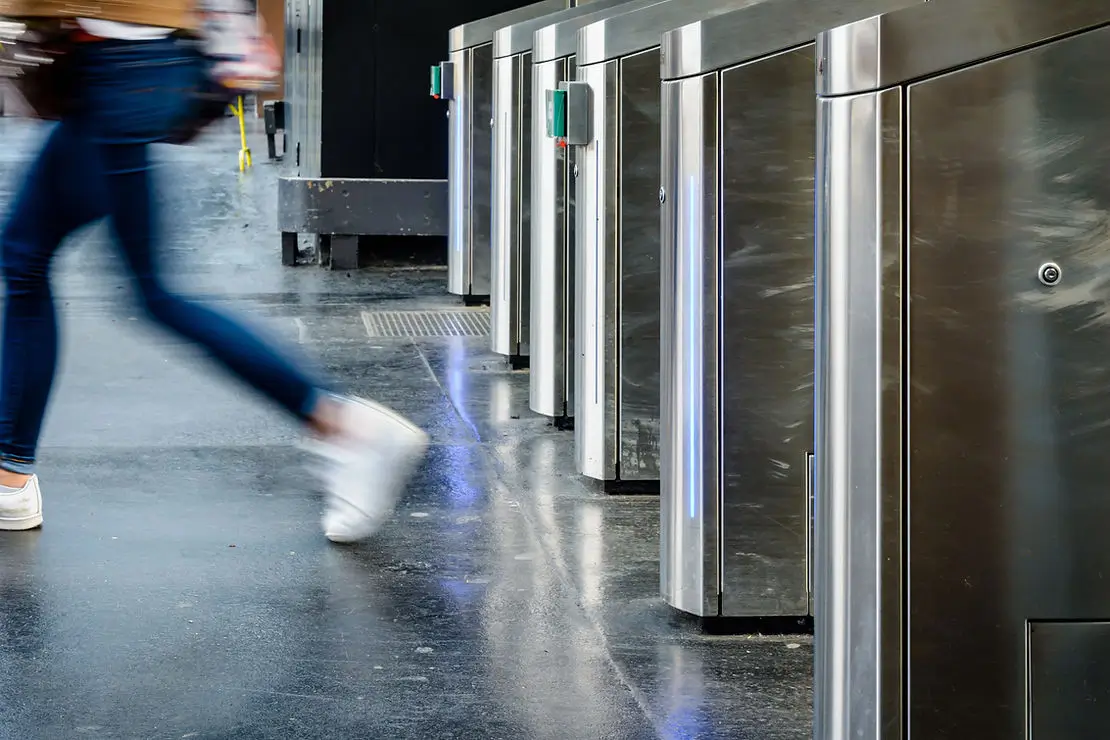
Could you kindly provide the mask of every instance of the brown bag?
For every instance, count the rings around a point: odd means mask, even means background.
[[[15,18],[71,18],[75,16],[178,29],[190,29],[196,25],[195,0],[97,0],[93,2],[75,2],[71,0],[0,0],[0,17]]]

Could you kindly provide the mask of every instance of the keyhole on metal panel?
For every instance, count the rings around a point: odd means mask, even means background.
[[[1049,262],[1042,265],[1038,272],[1038,278],[1043,285],[1051,287],[1059,284],[1062,278],[1062,269],[1055,263]]]

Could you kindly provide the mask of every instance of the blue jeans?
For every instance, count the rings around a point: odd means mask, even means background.
[[[75,111],[55,126],[17,195],[11,216],[0,237],[0,259],[6,295],[0,368],[0,468],[19,473],[32,473],[39,436],[56,369],[58,333],[50,283],[51,260],[64,239],[77,229],[107,217],[148,317],[199,346],[234,374],[297,417],[305,420],[317,402],[322,385],[287,357],[229,317],[168,290],[162,277],[150,177],[149,144],[163,139],[185,114],[203,71],[201,59],[176,39],[138,42],[108,41],[82,44],[76,55],[78,80]]]

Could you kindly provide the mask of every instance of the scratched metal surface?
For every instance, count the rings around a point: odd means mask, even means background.
[[[619,292],[618,313],[612,317],[618,338],[611,347],[620,354],[606,361],[607,366],[615,367],[617,382],[620,477],[624,480],[659,480],[660,327],[660,206],[658,196],[661,177],[661,105],[659,75],[659,53],[658,48],[620,60],[621,73],[620,100],[619,242],[605,247],[616,252],[618,271],[613,285]]]
[[[723,569],[722,606],[726,613],[759,614],[808,614],[807,542],[809,521],[806,497],[807,455],[813,450],[814,304],[814,156],[816,137],[816,109],[813,98],[814,47],[810,46],[721,72],[721,139],[723,191],[721,205],[721,428]]]
[[[991,740],[1022,736],[1026,730],[1027,620],[1105,620],[1110,617],[1110,593],[1104,584],[1110,561],[1105,535],[1110,509],[1105,483],[1110,476],[1110,188],[1105,174],[1110,168],[1110,83],[1103,72],[1110,29],[1102,29],[909,87],[909,203],[908,446],[909,671],[909,728],[919,737],[967,736]],[[1054,689],[1032,695],[1033,706],[1064,724],[1037,725],[1034,737],[1097,737],[1105,732],[1106,710]],[[1084,632],[1088,650],[1041,649],[1035,671],[1068,665],[1087,676],[1083,696],[1105,697],[1110,688],[1107,663],[1088,665],[1078,657],[1105,649],[1104,630]],[[1037,272],[1046,261],[1060,264],[1063,280],[1056,288],[1040,284]],[[937,712],[936,697],[944,695],[946,711]],[[957,657],[972,651],[978,656],[970,663]]]

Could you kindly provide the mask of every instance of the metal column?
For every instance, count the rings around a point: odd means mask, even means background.
[[[285,167],[288,175],[297,178],[317,178],[321,175],[323,39],[323,24],[321,0],[287,0],[285,7],[285,51],[284,98],[287,118]],[[284,230],[281,236],[282,264],[289,266],[296,265],[300,253],[300,236],[295,230]],[[310,234],[314,252],[319,256],[321,240],[318,234]]]
[[[663,36],[663,176],[662,293],[661,586],[664,599],[675,608],[703,617],[801,616],[811,614],[811,460],[813,448],[814,162],[816,131],[814,96],[815,38],[820,31],[923,0],[853,0],[835,5],[804,0],[773,0],[673,30]]]
[[[462,297],[467,302],[484,302],[490,295],[491,265],[491,200],[493,65],[493,39],[497,30],[511,24],[543,16],[569,7],[571,0],[543,0],[534,4],[462,25],[451,30],[449,37],[449,61],[440,67],[449,78],[452,95],[448,101],[449,129],[448,195],[449,203],[448,256],[448,292]]]
[[[291,176],[306,178],[320,177],[322,173],[321,150],[323,46],[322,0],[286,0],[285,55],[287,67],[285,74],[285,99],[289,113],[287,136],[289,151],[285,161]]]
[[[565,137],[556,137],[550,129],[555,111],[548,108],[548,98],[576,80],[577,31],[590,23],[661,2],[666,0],[631,0],[618,6],[544,27],[535,32],[533,44],[533,79],[531,231],[530,408],[535,412],[555,419],[556,425],[566,428],[573,424],[574,312],[573,290],[575,201],[574,166]],[[566,119],[566,109],[559,112]]]
[[[1105,737],[1110,722],[1110,593],[1107,589],[1110,457],[1110,295],[1107,291],[1110,211],[1110,78],[1110,7],[1100,0],[933,0],[923,5],[831,30],[819,37],[819,141],[817,157],[817,558],[815,602],[817,633],[815,738],[822,740],[966,737],[987,740]]]
[[[627,0],[595,0],[588,4],[549,14],[501,28],[495,34],[493,45],[494,70],[493,107],[492,201],[491,340],[493,351],[506,356],[514,367],[524,367],[528,364],[530,330],[531,242],[531,171],[533,99],[533,37],[536,30],[545,26],[594,13],[598,10],[621,4]]]
[[[665,30],[750,5],[759,0],[670,0],[588,25],[579,30],[578,80],[588,85],[590,137],[585,146],[575,148],[578,167],[575,248],[575,440],[577,471],[589,477],[606,482],[657,485],[659,480],[660,402],[660,219],[658,201],[661,172],[660,37]]]

